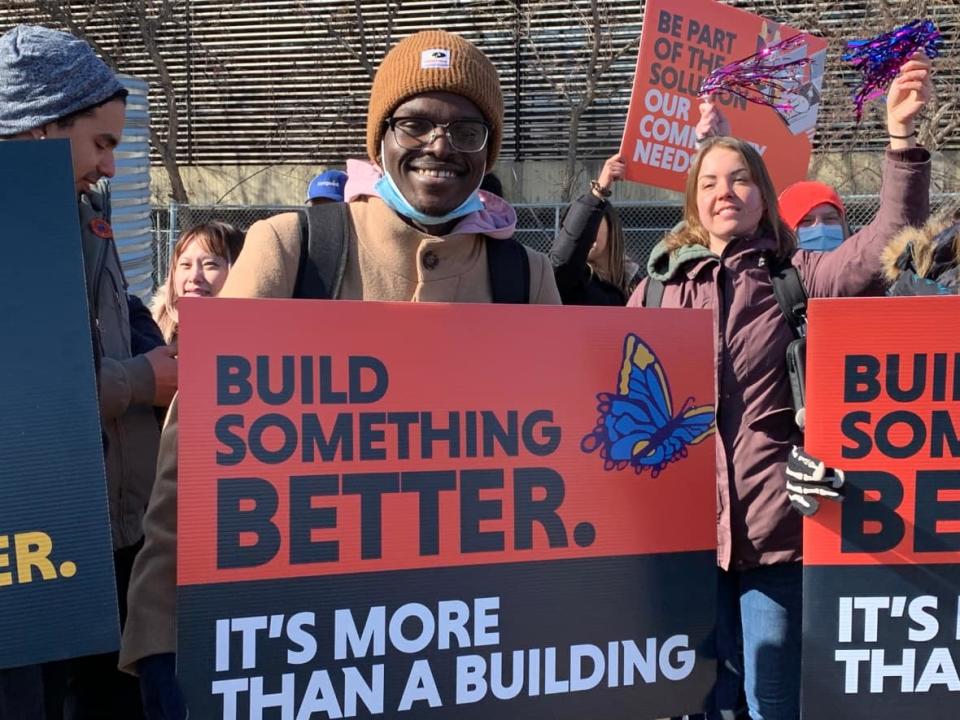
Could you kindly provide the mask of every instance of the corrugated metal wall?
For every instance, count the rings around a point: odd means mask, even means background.
[[[589,12],[591,0],[391,0],[247,0],[239,3],[210,0],[108,1],[59,3],[117,60],[124,71],[150,81],[153,122],[161,130],[166,111],[156,66],[143,50],[138,15],[156,25],[159,53],[165,58],[182,119],[178,132],[178,160],[188,164],[332,164],[363,153],[365,112],[371,74],[389,43],[418,30],[438,26],[461,33],[481,46],[498,66],[507,102],[503,157],[517,159],[558,159],[566,155],[568,103],[560,95],[576,98],[589,38],[583,19]],[[854,127],[848,87],[853,75],[839,62],[840,38],[886,28],[876,9],[881,0],[730,0],[730,4],[793,23],[832,38],[823,116],[816,139],[820,150],[877,149],[886,141],[874,113],[859,131]],[[618,146],[635,63],[635,51],[617,60],[600,83],[605,93],[584,116],[580,137],[579,157],[606,157]],[[640,0],[602,0],[598,3],[604,18],[604,47],[615,49],[640,34],[643,6]],[[949,38],[943,60],[955,57],[957,0],[934,2],[916,0],[901,7],[924,8],[941,23]],[[0,30],[18,21],[50,20],[37,8],[59,4],[0,0]],[[960,74],[956,62],[941,62],[939,85],[956,95]],[[960,138],[952,138],[946,146],[960,149]],[[955,107],[942,122],[960,117]]]
[[[145,298],[153,291],[154,245],[154,233],[151,219],[150,186],[148,86],[145,82],[127,75],[121,75],[120,79],[129,92],[126,104],[126,119],[122,140],[116,151],[116,174],[110,181],[111,221],[117,246],[131,294]]]

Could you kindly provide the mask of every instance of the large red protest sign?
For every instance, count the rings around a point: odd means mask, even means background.
[[[700,709],[715,679],[710,639],[715,601],[715,504],[711,322],[709,313],[692,311],[260,300],[187,301],[182,311],[178,570],[179,672],[193,712],[202,717],[252,717],[270,702],[295,716],[366,717],[412,711],[419,717],[657,717]]]
[[[806,438],[810,452],[846,472],[846,498],[842,504],[822,502],[820,511],[804,525],[804,644],[803,699],[805,717],[884,718],[960,716],[960,439],[960,335],[955,330],[960,312],[960,297],[812,301],[807,372],[810,426]]]
[[[682,4],[665,0],[647,0],[635,79],[620,150],[627,164],[626,179],[667,189],[682,190],[695,153],[699,87],[712,70],[756,53],[761,47],[798,35],[798,30],[713,0],[688,0]],[[795,106],[783,119],[771,108],[747,103],[743,98],[723,94],[716,98],[731,125],[731,134],[753,144],[761,153],[777,189],[806,177],[812,148],[810,137],[815,127],[820,100],[827,42],[809,35],[806,43],[788,55],[789,59],[809,57],[798,93],[783,97]]]

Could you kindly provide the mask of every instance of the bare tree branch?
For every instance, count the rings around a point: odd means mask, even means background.
[[[639,33],[625,41],[615,41],[619,9],[624,6],[614,0],[567,0],[562,4],[552,0],[541,0],[531,3],[507,3],[515,14],[512,19],[517,28],[518,40],[528,54],[525,61],[535,69],[537,79],[548,87],[565,108],[567,136],[564,153],[564,168],[560,194],[564,201],[569,201],[579,180],[581,159],[580,140],[584,119],[598,98],[611,96],[623,86],[600,87],[615,65],[636,50],[640,41]],[[556,20],[559,6],[564,18],[569,18],[563,31],[565,39],[584,38],[572,53],[568,44],[561,53],[554,51],[551,44],[559,27]],[[506,15],[501,4],[486,3],[477,10],[485,15],[494,12],[501,16]],[[571,32],[570,24],[578,28]]]
[[[181,172],[178,154],[181,114],[177,102],[176,88],[169,64],[170,54],[176,50],[171,44],[160,40],[160,33],[180,30],[185,34],[186,28],[182,19],[187,3],[170,0],[126,0],[108,3],[96,2],[86,3],[85,12],[76,11],[74,4],[55,0],[38,0],[34,5],[36,10],[49,21],[88,43],[112,70],[123,73],[125,58],[139,53],[147,59],[154,77],[150,78],[162,94],[164,113],[152,113],[149,134],[151,145],[158,155],[170,180],[172,199],[181,203],[189,203],[189,197]],[[88,29],[93,18],[106,25],[118,36],[118,42],[109,46]]]

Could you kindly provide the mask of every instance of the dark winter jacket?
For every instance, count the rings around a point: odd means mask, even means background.
[[[92,313],[95,318],[94,339],[100,360],[99,379],[101,423],[105,438],[105,461],[111,522],[115,549],[127,547],[138,542],[143,536],[143,516],[154,481],[159,435],[159,430],[152,405],[155,386],[153,371],[147,358],[133,353],[130,318],[126,283],[110,227],[104,219],[105,200],[97,191],[93,190],[81,196],[79,208],[85,272]]]
[[[758,566],[798,560],[801,556],[801,515],[791,510],[783,481],[783,468],[792,444],[803,443],[794,420],[784,351],[794,337],[775,298],[765,255],[777,251],[773,237],[753,236],[731,241],[719,257],[703,246],[688,245],[669,253],[663,243],[653,250],[648,266],[650,275],[665,283],[661,306],[667,308],[707,308],[713,310],[716,352],[718,564],[725,569],[744,570]],[[906,225],[920,226],[927,218],[929,207],[930,155],[925,149],[886,151],[880,209],[873,221],[829,254],[798,250],[791,256],[810,297],[834,297],[882,294],[885,288],[881,275],[880,253],[892,237]],[[629,306],[641,306],[647,280],[632,295]]]
[[[144,304],[140,298],[134,295],[128,294],[127,301],[131,332],[131,352],[134,356],[144,354],[157,347],[167,345],[160,330],[153,318],[149,308]]]
[[[591,192],[581,196],[570,205],[562,223],[560,231],[551,248],[549,255],[562,301],[564,305],[621,306],[626,304],[627,298],[619,288],[596,275],[587,264],[587,258],[604,216],[605,201],[598,198]]]

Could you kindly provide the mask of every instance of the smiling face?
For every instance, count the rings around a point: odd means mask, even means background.
[[[54,122],[36,131],[50,138],[66,138],[70,140],[75,183],[78,194],[86,193],[99,180],[104,177],[113,177],[115,170],[114,150],[119,143],[122,135],[125,118],[125,104],[123,100],[113,100],[93,109],[89,112],[77,115],[66,128]]]
[[[201,297],[216,296],[225,284],[229,270],[229,264],[226,258],[220,256],[207,249],[199,238],[189,242],[178,257],[174,271],[174,291],[177,298],[184,296]]]
[[[396,134],[401,131],[388,129],[384,135],[381,164],[391,177],[404,198],[418,211],[433,216],[442,216],[460,206],[478,187],[486,170],[488,146],[477,152],[468,153],[454,150],[445,132],[438,130],[433,141],[418,149],[406,149],[399,144]],[[463,96],[442,92],[430,92],[410,98],[397,107],[391,115],[395,118],[423,118],[438,123],[448,123],[460,120],[485,121],[475,104]]]
[[[730,148],[719,146],[711,149],[703,156],[697,179],[696,205],[700,222],[710,238],[711,243],[727,243],[735,237],[749,235],[756,231],[763,215],[764,205],[761,192],[742,156],[736,151]]]

